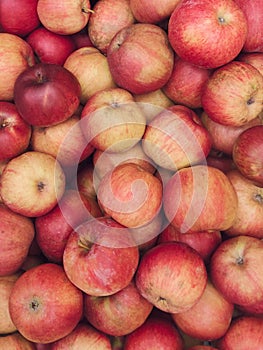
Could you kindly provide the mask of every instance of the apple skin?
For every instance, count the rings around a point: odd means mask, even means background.
[[[263,52],[242,52],[239,56],[238,54],[237,60],[250,64],[259,70],[262,75],[263,75]]]
[[[34,53],[30,45],[23,39],[16,35],[7,33],[0,33],[0,39],[1,43],[0,52],[0,101],[8,101],[12,102],[14,97],[14,88],[15,82],[18,77],[25,69],[34,65],[35,61]]]
[[[40,23],[37,12],[37,6],[38,0],[22,0],[18,2],[14,0],[2,0],[0,8],[0,26],[4,32],[24,37],[27,35],[40,25]]]
[[[0,156],[0,162],[5,161],[15,157],[26,151],[29,146],[30,141],[32,132],[31,126],[27,123],[24,120],[18,112],[15,104],[11,102],[5,101],[0,101],[0,147],[1,151]]]
[[[167,319],[154,317],[150,316],[143,324],[131,333],[126,336],[124,342],[124,350],[141,350],[150,349],[183,350],[183,342],[180,334],[174,323]]]
[[[50,31],[44,27],[40,26],[34,30],[26,37],[26,41],[30,44],[39,62],[63,65],[66,59],[76,48],[75,43],[73,39],[70,35],[61,35]]]
[[[244,176],[250,180],[259,184],[259,186],[263,186],[263,125],[252,127],[242,132],[238,137],[234,145],[232,157],[238,169]]]
[[[163,208],[168,221],[181,233],[201,231],[222,231],[226,230],[233,225],[235,219],[236,219],[238,203],[236,192],[229,178],[220,170],[211,166],[201,165],[195,165],[197,166],[181,169],[172,176],[166,184],[163,197]]]
[[[234,188],[237,195],[238,203],[236,217],[233,223],[225,232],[229,237],[241,235],[246,235],[255,237],[259,238],[263,238],[263,234],[262,230],[263,224],[263,187],[256,184],[252,181],[243,176],[237,169],[228,172],[227,176]]]
[[[78,49],[84,47],[94,47],[93,43],[91,41],[87,31],[85,26],[85,28],[76,33],[75,33],[69,36],[73,39],[76,49]]]
[[[108,47],[112,39],[117,32],[123,28],[132,24],[135,23],[135,19],[131,10],[129,0],[101,0],[97,1],[93,7],[93,12],[90,16],[89,21],[87,26],[88,32],[89,37],[94,46],[106,55]]]
[[[205,288],[207,281],[207,271],[203,260],[199,254],[192,248],[183,242],[168,242],[158,244],[146,252],[141,259],[136,274],[136,285],[142,296],[152,303],[156,307],[163,311],[173,313],[182,312],[191,308],[200,298]]]
[[[262,259],[263,249],[262,251],[263,243],[260,239],[243,235],[240,235],[223,241],[215,251],[210,260],[210,274],[212,282],[218,291],[221,292],[228,301],[238,305],[246,307],[262,301],[263,291],[263,282],[260,265]]]
[[[217,350],[219,349],[212,346],[206,345],[196,345],[194,346],[193,346],[189,348],[186,349],[188,350]]]
[[[25,121],[34,126],[40,126],[45,127],[57,124],[67,119],[76,112],[80,102],[81,87],[76,77],[69,71],[62,66],[57,64],[50,64],[40,62],[22,72],[16,80],[14,88],[14,101],[19,112]]]
[[[77,178],[73,179],[70,188],[77,190],[81,193],[86,197],[88,198],[97,199],[96,188],[95,190],[94,170],[94,166],[91,158],[89,158],[80,165],[82,165],[77,171]]]
[[[211,119],[221,124],[232,126],[241,126],[256,118],[262,110],[263,88],[263,77],[257,69],[248,63],[234,60],[229,63],[215,70],[212,75],[208,80],[204,87],[201,97],[202,106],[204,110]]]
[[[208,280],[206,287],[200,299],[193,307],[186,311],[181,313],[172,314],[172,317],[175,323],[180,330],[194,338],[202,340],[215,340],[222,337],[225,334],[229,327],[231,322],[234,308],[234,305],[226,300],[222,294],[216,289],[212,283]]]
[[[254,317],[240,316],[233,320],[231,325],[226,333],[222,339],[218,341],[216,345],[219,350],[233,350],[238,348],[240,350],[253,350],[262,348],[263,338],[263,319],[261,318]]]
[[[65,190],[65,175],[60,165],[55,158],[45,153],[33,151],[28,151],[10,160],[5,167],[1,176],[0,191],[3,203],[15,212],[28,217],[35,217],[43,215],[53,209],[62,196]]]
[[[183,59],[197,66],[205,68],[216,68],[226,64],[234,59],[239,53],[245,43],[248,27],[244,13],[234,1],[222,0],[210,0],[209,2],[202,0],[195,1],[193,5],[192,1],[183,0],[176,6],[169,19],[168,28],[168,37],[172,47],[176,54]]]
[[[144,323],[150,314],[153,308],[153,305],[141,296],[133,280],[129,285],[113,295],[102,297],[96,297],[85,294],[84,297],[84,314],[89,323],[93,325],[97,329],[107,334],[114,336],[122,336],[132,332],[133,331]]]
[[[20,269],[24,262],[29,252],[30,247],[32,242],[34,238],[35,232],[33,221],[29,218],[23,216],[14,212],[7,207],[3,204],[0,204],[1,225],[0,248],[1,253],[0,256],[0,276],[6,276],[15,273]]]
[[[153,91],[163,87],[166,83],[171,75],[174,61],[174,53],[170,46],[166,32],[160,27],[156,25],[147,23],[135,23],[120,30],[111,41],[107,51],[107,58],[112,76],[117,85],[129,91],[134,94],[139,94]]]
[[[83,29],[87,24],[91,13],[90,4],[90,0],[59,0],[55,3],[51,0],[38,0],[37,8],[37,12],[42,25],[49,30],[57,34],[68,35],[76,33]]]
[[[36,345],[32,342],[26,339],[18,332],[16,332],[3,336],[0,337],[0,346],[2,349],[15,350],[19,349],[20,350],[36,350]]]
[[[236,167],[231,156],[228,155],[221,152],[216,153],[216,151],[213,155],[211,151],[211,154],[208,155],[206,159],[207,165],[210,166],[214,167],[220,170],[224,173],[226,174],[230,171],[236,168]]]
[[[88,220],[76,228],[70,235],[67,241],[63,256],[63,265],[66,273],[71,282],[85,293],[94,296],[105,296],[113,294],[119,291],[130,283],[134,275],[138,265],[139,259],[139,251],[127,229],[112,219],[107,217],[101,217]]]

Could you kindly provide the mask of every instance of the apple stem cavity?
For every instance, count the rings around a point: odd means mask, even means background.
[[[92,244],[91,242],[83,242],[80,238],[78,241],[78,245],[79,247],[85,249],[83,250],[88,250],[89,252],[90,248],[91,250]]]
[[[236,260],[237,265],[243,265],[244,264],[244,260],[243,257],[239,256]]]
[[[261,204],[263,204],[263,196],[261,194],[257,193],[258,194],[255,194],[254,198],[256,202],[257,202]]]
[[[39,302],[35,299],[30,303],[30,308],[34,311],[38,310],[39,306]]]
[[[43,192],[45,188],[45,186],[44,182],[40,181],[37,185],[38,190],[39,192]]]
[[[250,105],[254,103],[255,102],[254,97],[253,99],[252,97],[247,100],[247,105]]]

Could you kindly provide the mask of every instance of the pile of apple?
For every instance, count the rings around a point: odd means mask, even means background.
[[[64,0],[1,0],[0,5],[0,349],[55,350],[116,349],[133,350],[260,350],[263,345],[263,26],[263,4],[262,0]]]

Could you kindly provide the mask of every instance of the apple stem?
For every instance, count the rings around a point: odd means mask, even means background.
[[[84,249],[86,250],[90,250],[92,246],[92,243],[90,242],[87,243],[87,242],[84,243],[80,238],[78,241],[78,245],[79,247]]]

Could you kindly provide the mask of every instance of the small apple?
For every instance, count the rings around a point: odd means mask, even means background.
[[[92,160],[88,157],[87,161],[82,163],[82,167],[77,169],[77,178],[73,179],[71,188],[77,190],[85,196],[85,197],[90,198],[96,199],[96,195],[97,197],[94,181],[94,166]]]
[[[263,52],[242,52],[239,56],[238,54],[237,60],[250,64],[259,70],[262,75],[263,75]]]
[[[84,47],[94,47],[93,43],[91,41],[87,31],[87,29],[86,27],[84,28],[78,32],[71,35],[69,36],[73,39],[76,49],[78,49]]]
[[[15,332],[10,334],[1,336],[0,339],[0,348],[4,349],[13,350],[18,350],[16,349],[23,350],[36,350],[35,344],[32,342],[23,337],[19,332]]]

